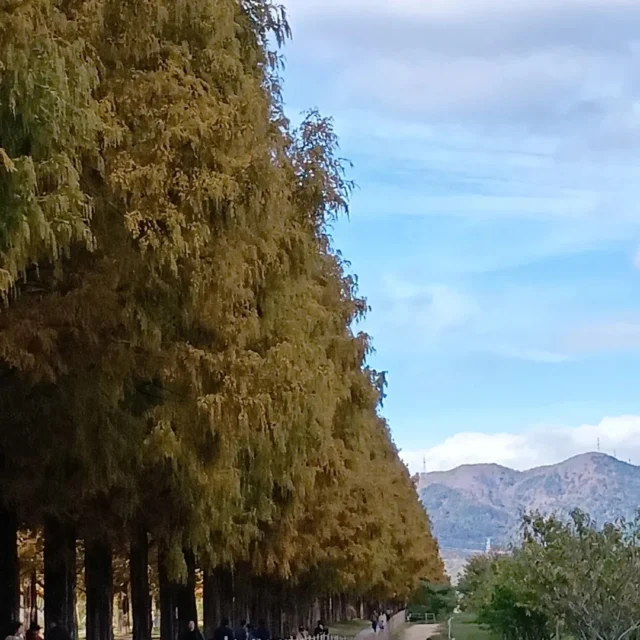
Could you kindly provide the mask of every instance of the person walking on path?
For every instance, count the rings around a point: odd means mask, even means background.
[[[233,631],[229,625],[229,618],[223,618],[220,626],[214,633],[213,640],[234,640],[234,635]]]
[[[40,632],[41,628],[36,622],[32,622],[26,634],[26,640],[41,640],[40,636]]]
[[[241,620],[240,625],[234,629],[234,640],[249,640],[249,633],[246,620]]]
[[[24,628],[22,623],[18,621],[14,621],[16,622],[12,622],[8,630],[8,635],[6,636],[6,640],[22,640],[24,632]]]
[[[267,626],[264,620],[261,620],[256,630],[254,635],[257,640],[271,640],[271,633]]]
[[[204,637],[200,630],[199,630],[195,621],[190,621],[188,624],[188,628],[185,632],[183,636],[183,640],[204,640]]]

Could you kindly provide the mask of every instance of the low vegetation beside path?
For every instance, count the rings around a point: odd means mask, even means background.
[[[452,637],[456,640],[500,640],[501,636],[484,627],[478,623],[475,615],[466,613],[453,616],[452,621]],[[440,635],[435,637],[434,640],[448,640],[448,635],[447,624],[443,623]]]
[[[458,588],[462,596],[461,604],[464,610],[475,613],[478,621],[500,637],[514,639],[556,640],[560,638],[597,638],[601,640],[639,640],[640,633],[640,514],[632,520],[598,524],[581,511],[576,511],[568,518],[532,514],[524,517],[522,543],[507,555],[492,555],[478,556],[470,560],[462,575]],[[477,636],[463,636],[459,626],[452,635],[458,640]]]

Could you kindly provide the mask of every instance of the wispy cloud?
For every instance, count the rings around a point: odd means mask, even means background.
[[[572,0],[568,2],[490,0],[434,2],[386,1],[288,0],[301,47],[311,56],[340,60],[341,72],[325,90],[334,91],[337,100],[407,117],[427,117],[433,120],[516,126],[557,133],[559,128],[599,137],[601,121],[607,113],[617,113],[619,117],[605,122],[610,134],[620,125],[625,130],[635,120],[633,104],[640,92],[635,72],[640,54],[636,36],[640,28],[640,5],[628,0]]]
[[[377,317],[387,330],[396,331],[400,340],[403,335],[415,348],[435,350],[449,349],[470,353],[485,353],[504,358],[547,364],[559,364],[572,360],[576,349],[572,353],[565,351],[560,318],[555,317],[554,297],[561,301],[566,295],[562,289],[544,291],[549,306],[544,310],[540,304],[540,292],[536,290],[524,293],[516,286],[510,286],[498,293],[489,291],[475,296],[463,289],[441,284],[419,284],[388,273],[384,279],[384,295],[377,310]]]
[[[414,328],[419,336],[430,339],[439,339],[449,334],[462,330],[469,325],[480,311],[474,299],[462,291],[446,285],[438,284],[415,284],[388,274],[384,279],[384,283],[388,305],[383,312],[388,323],[395,324],[398,329]]]
[[[447,470],[464,464],[495,463],[521,470],[543,465],[556,463],[574,455],[597,450],[598,444],[603,451],[640,465],[640,415],[628,415],[616,417],[605,417],[597,424],[586,424],[574,427],[542,427],[523,432],[484,433],[478,432],[459,433],[428,449],[401,452],[402,457],[413,472],[421,471],[424,463],[428,471]]]
[[[612,319],[604,322],[579,327],[568,336],[567,342],[570,347],[577,352],[612,351],[621,351],[637,350],[640,346],[640,318],[636,314],[635,318]]]
[[[490,351],[498,355],[508,358],[512,358],[524,360],[537,363],[548,364],[556,364],[568,362],[572,360],[572,356],[559,352],[548,351],[532,348],[504,345],[493,346]]]

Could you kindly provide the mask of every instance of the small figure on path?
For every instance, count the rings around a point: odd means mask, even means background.
[[[204,637],[200,630],[199,630],[195,621],[190,621],[188,624],[188,628],[184,634],[183,640],[204,640]]]
[[[229,625],[229,618],[223,618],[220,626],[214,633],[213,640],[234,640],[234,635],[233,631]]]
[[[36,622],[32,622],[26,634],[26,640],[40,640],[40,632],[41,628]]]
[[[246,620],[242,619],[239,626],[235,628],[234,633],[234,640],[249,640],[249,633]]]
[[[378,615],[376,611],[374,611],[371,621],[372,625],[373,632],[377,634],[378,626]]]
[[[379,616],[378,621],[378,628],[380,632],[384,631],[384,630],[386,626],[386,615],[383,611]]]
[[[24,633],[24,628],[22,623],[18,621],[14,621],[16,622],[12,622],[8,630],[8,634],[5,640],[21,640]]]
[[[271,633],[266,624],[264,620],[260,620],[258,627],[255,632],[255,638],[258,640],[271,640]]]
[[[316,627],[314,631],[314,636],[317,637],[322,637],[326,635],[328,635],[328,630],[325,626],[323,622],[319,620]]]

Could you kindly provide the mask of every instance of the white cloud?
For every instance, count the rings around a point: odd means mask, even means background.
[[[572,357],[566,354],[558,352],[535,349],[524,347],[515,347],[508,345],[499,345],[492,348],[491,351],[496,354],[508,358],[524,360],[537,363],[546,364],[557,364],[571,361]]]
[[[595,55],[564,47],[524,54],[506,54],[487,57],[477,55],[424,52],[418,58],[383,52],[369,58],[370,67],[365,71],[355,60],[347,64],[341,77],[340,90],[344,95],[365,96],[386,112],[417,118],[447,119],[451,117],[488,121],[508,117],[519,123],[545,124],[563,122],[570,128],[573,120],[583,120],[596,105],[605,105],[623,88],[627,78],[616,78],[611,75],[611,69],[621,68],[622,61],[616,57]]]
[[[629,134],[636,138],[640,92],[636,71],[640,58],[637,35],[640,30],[640,5],[632,0],[518,0],[393,0],[291,0],[287,2],[294,29],[293,59],[304,59],[306,64],[334,63],[327,83],[322,83],[323,96],[330,95],[332,112],[347,105],[366,111],[376,111],[405,118],[462,123],[472,126],[523,127],[528,134],[535,129],[563,137],[592,141],[599,148],[628,146]]]
[[[421,16],[448,17],[468,19],[478,14],[490,15],[495,12],[508,15],[557,8],[558,4],[556,0],[519,0],[516,4],[510,0],[432,0],[428,2],[421,0],[363,0],[305,0],[287,0],[285,4],[292,11],[296,13],[313,14],[322,13],[341,14],[366,11],[388,13],[415,18]],[[564,5],[575,10],[596,9],[600,7],[622,8],[635,5],[637,0],[565,0]]]
[[[385,278],[384,283],[389,301],[388,306],[384,311],[389,323],[405,329],[410,326],[425,338],[436,338],[463,329],[480,311],[474,299],[465,293],[450,286],[439,284],[416,285],[410,282],[401,280],[390,275]]]
[[[640,348],[640,320],[635,313],[635,317],[629,317],[602,322],[581,327],[570,333],[567,340],[567,345],[578,352],[590,352],[606,350],[611,351],[621,350],[625,351]]]
[[[406,350],[413,351],[419,347],[435,350],[452,349],[472,353],[483,353],[507,359],[522,360],[533,363],[558,365],[572,361],[580,353],[608,347],[597,345],[589,348],[581,347],[575,341],[568,345],[565,333],[570,330],[563,328],[567,320],[567,290],[563,287],[556,288],[546,284],[542,287],[529,286],[525,291],[518,284],[501,287],[499,291],[486,291],[473,295],[459,285],[423,282],[416,277],[411,279],[394,274],[388,274],[383,278],[384,298],[375,306],[376,322],[380,322],[385,330],[392,330],[398,337],[400,343],[406,342]]]
[[[477,432],[459,433],[428,449],[400,452],[412,472],[421,471],[425,459],[427,471],[447,470],[463,464],[494,463],[520,470],[542,465],[558,463],[574,455],[596,450],[599,442],[601,451],[611,454],[626,461],[630,459],[633,463],[640,464],[640,415],[626,415],[617,417],[605,417],[597,425],[586,424],[575,427],[556,427],[538,428],[522,433],[505,433],[490,434]]]

